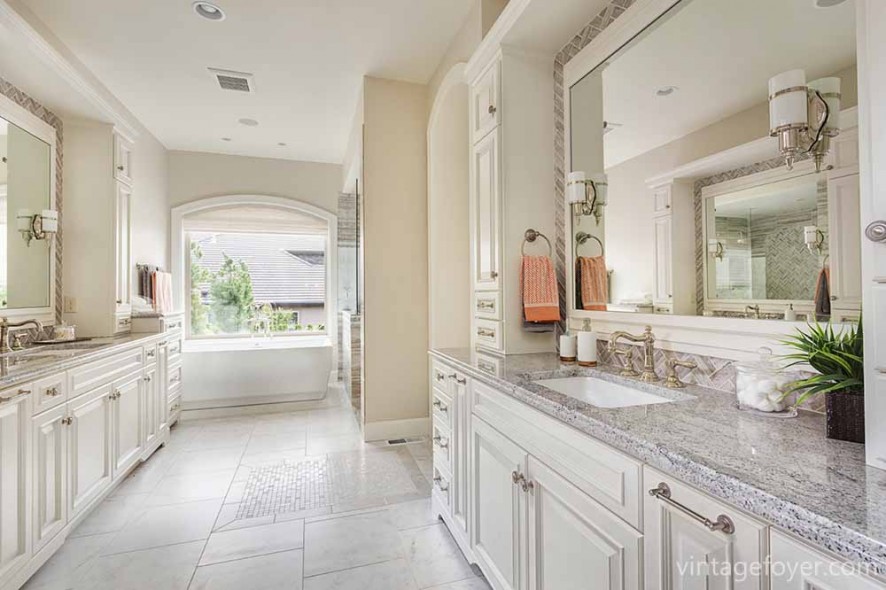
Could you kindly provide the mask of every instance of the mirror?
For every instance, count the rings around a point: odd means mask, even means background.
[[[43,308],[51,306],[52,264],[54,234],[48,233],[41,239],[26,240],[20,228],[33,228],[33,216],[54,208],[53,185],[52,146],[9,120],[0,118],[0,226],[0,309],[24,309]],[[37,227],[42,231],[42,217]]]
[[[815,317],[850,319],[859,316],[861,295],[857,152],[855,7],[852,0],[821,9],[809,0],[684,0],[590,72],[567,72],[566,243],[572,266],[569,291],[573,316],[598,311],[800,320]],[[794,153],[790,168],[770,128],[782,114],[770,115],[770,78],[799,69],[809,86],[809,122],[819,97],[834,110],[807,153]],[[820,78],[834,78],[816,95]]]

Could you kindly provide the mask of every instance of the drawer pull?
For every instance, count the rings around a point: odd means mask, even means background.
[[[439,372],[435,374],[435,377],[437,381],[444,381],[445,379],[445,375]]]
[[[56,397],[60,395],[61,395],[61,393],[58,388],[54,386],[49,388],[45,391],[46,395],[50,397]]]
[[[441,449],[448,449],[449,447],[449,441],[443,442],[444,439],[440,436],[438,435],[433,437],[433,441],[435,445],[439,447]]]
[[[489,105],[488,108],[488,114],[490,114],[491,115],[496,113],[497,112],[497,108],[493,105]]]
[[[483,371],[495,375],[496,373],[496,369],[495,365],[481,361],[478,361],[477,364],[478,368]]]
[[[444,481],[441,476],[437,476],[433,478],[434,484],[440,492],[448,492],[449,488],[448,484],[444,485]]]
[[[467,380],[466,378],[462,378],[456,377],[455,379],[457,384],[461,385],[465,385],[467,384]]]
[[[61,419],[60,423],[63,425],[70,426],[73,422],[73,418],[71,417],[66,417],[62,419]]]
[[[495,331],[493,330],[483,328],[479,328],[477,331],[477,335],[481,337],[491,338],[495,338]]]
[[[516,471],[512,471],[511,477],[513,483],[520,486],[523,492],[527,493],[534,490],[534,484],[531,480],[527,480],[523,474]]]
[[[478,310],[495,310],[495,303],[492,301],[478,300],[477,305]]]
[[[439,400],[435,400],[433,403],[433,406],[442,412],[447,413],[448,413],[448,406],[444,404]]]
[[[648,491],[650,495],[668,504],[676,509],[704,526],[710,531],[715,532],[719,531],[727,535],[732,535],[735,531],[735,525],[731,518],[722,514],[718,516],[714,522],[709,519],[678,502],[672,499],[670,487],[666,483],[662,482],[655,488]]]
[[[147,358],[154,358],[156,355],[155,351],[153,350],[151,350],[146,353]]]

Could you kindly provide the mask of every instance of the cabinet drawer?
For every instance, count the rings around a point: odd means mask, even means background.
[[[65,402],[68,398],[68,391],[66,375],[63,373],[41,379],[35,382],[32,387],[34,399],[33,412],[37,414]]]
[[[481,352],[476,353],[475,361],[476,367],[480,370],[490,375],[499,377],[503,376],[503,358],[489,354],[485,354]]]
[[[182,381],[182,367],[181,362],[177,364],[170,364],[168,371],[168,376],[167,387],[172,388],[178,386]]]
[[[644,467],[644,516],[646,588],[650,590],[668,590],[672,588],[730,588],[734,590],[766,590],[770,588],[764,566],[769,555],[767,525],[714,498],[696,490],[681,482],[648,467]],[[728,524],[730,528],[719,530],[710,528],[699,521],[706,518],[713,523]],[[711,566],[714,562],[742,564],[741,570]]]
[[[772,530],[770,536],[771,564],[779,564],[772,568],[771,590],[883,590],[886,585],[853,571],[846,563],[830,557],[779,531]]]
[[[179,317],[173,318],[167,318],[165,322],[165,330],[168,332],[180,332],[183,328],[183,318]]]
[[[124,315],[119,315],[115,316],[115,334],[125,333],[131,331],[132,323],[131,317],[128,313]]]
[[[475,143],[482,138],[499,124],[501,115],[500,94],[500,61],[496,60],[484,72],[471,88],[471,116],[472,138]]]
[[[443,468],[439,467],[435,464],[433,471],[432,490],[432,495],[436,498],[439,503],[447,512],[451,512],[451,504],[450,499],[451,495],[450,491],[451,473]]]
[[[488,292],[474,292],[474,315],[478,318],[493,320],[501,320],[501,299],[500,292],[496,291]]]
[[[156,364],[157,360],[157,345],[155,344],[144,345],[145,364],[149,366]]]
[[[476,380],[473,383],[473,413],[487,422],[555,471],[584,493],[637,529],[641,529],[642,499],[642,464],[605,444],[562,423]]]
[[[181,356],[182,352],[182,338],[173,338],[168,341],[168,354],[169,362],[171,363],[179,360]]]
[[[432,387],[442,392],[447,392],[448,388],[448,376],[454,373],[454,372],[451,368],[436,361],[433,361],[431,369],[431,379]]]
[[[671,188],[668,186],[658,188],[653,190],[653,201],[654,213],[658,215],[670,213],[672,206],[672,197]]]
[[[68,397],[73,398],[79,395],[143,369],[144,350],[141,346],[102,360],[91,363],[68,371]]]
[[[451,396],[434,388],[433,392],[432,413],[434,421],[439,421],[447,427],[452,428],[452,414],[454,410]]]
[[[434,420],[431,440],[432,444],[433,458],[434,466],[443,468],[447,472],[452,473],[453,457],[452,458],[453,448],[451,437],[451,429],[439,420]]]
[[[499,351],[503,350],[503,346],[502,323],[497,321],[478,319],[475,319],[475,330],[474,339],[476,344],[494,350]]]

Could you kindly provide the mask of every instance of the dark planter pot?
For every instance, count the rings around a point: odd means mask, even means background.
[[[844,392],[826,393],[827,438],[832,439],[860,443],[865,443],[865,417],[864,413],[865,407],[863,391],[848,391]]]

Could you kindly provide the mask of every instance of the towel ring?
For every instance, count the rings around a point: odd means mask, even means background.
[[[527,243],[533,243],[540,237],[547,243],[548,251],[548,256],[552,256],[552,246],[550,240],[542,233],[534,229],[527,229],[524,234],[524,240],[521,246],[521,254],[525,256],[525,247]]]
[[[605,249],[602,241],[598,238],[586,232],[581,231],[576,234],[575,238],[578,245],[583,245],[589,240],[593,240],[597,242],[600,247],[601,256],[605,255]]]

